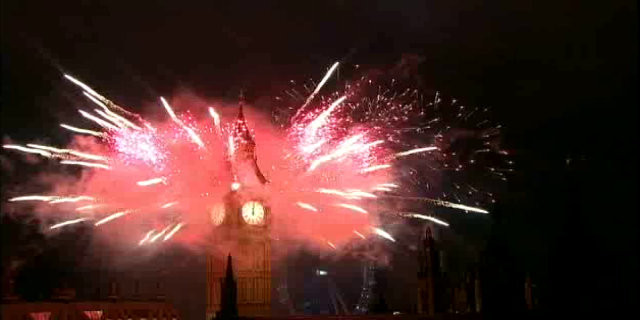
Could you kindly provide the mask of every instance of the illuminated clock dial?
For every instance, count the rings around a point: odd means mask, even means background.
[[[258,225],[264,223],[264,216],[265,210],[263,206],[260,202],[256,201],[250,201],[245,203],[242,207],[242,216],[244,220],[247,224],[254,225]]]
[[[216,226],[220,225],[224,221],[225,215],[225,208],[224,204],[216,204],[211,210],[210,214],[212,223]]]

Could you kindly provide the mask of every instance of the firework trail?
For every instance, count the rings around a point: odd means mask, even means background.
[[[82,89],[83,96],[100,108],[78,111],[90,128],[86,129],[67,124],[59,125],[74,135],[71,146],[63,148],[31,143],[24,145],[5,144],[2,148],[41,156],[61,164],[81,167],[82,173],[78,179],[55,186],[61,195],[28,195],[9,198],[10,202],[43,203],[44,207],[55,205],[84,216],[50,225],[51,230],[91,221],[98,227],[106,224],[127,228],[135,239],[130,243],[141,245],[162,241],[191,241],[204,238],[225,215],[211,221],[211,211],[229,191],[242,191],[247,202],[255,198],[265,199],[273,214],[274,231],[278,236],[306,241],[321,239],[319,244],[335,249],[351,239],[369,239],[364,233],[370,232],[392,242],[397,241],[379,226],[380,216],[389,211],[388,201],[399,201],[485,214],[489,211],[479,207],[493,200],[493,194],[462,178],[465,172],[476,169],[493,178],[505,179],[501,163],[488,165],[487,156],[504,156],[506,152],[496,148],[492,141],[499,132],[499,127],[490,127],[484,119],[470,126],[457,126],[458,122],[469,122],[486,111],[458,106],[454,99],[445,109],[439,96],[427,103],[418,91],[410,88],[398,89],[395,79],[386,85],[365,77],[328,95],[321,95],[322,89],[338,67],[337,61],[308,95],[289,101],[298,105],[285,130],[275,127],[249,109],[252,121],[246,120],[241,105],[238,117],[227,119],[224,106],[208,107],[202,121],[187,112],[177,113],[166,98],[160,97],[160,104],[169,117],[168,121],[153,123],[115,104],[87,85],[68,75],[63,76]],[[427,221],[446,227],[450,225],[436,216],[411,212],[412,208],[394,208],[396,216]],[[256,173],[263,186],[257,188],[248,177],[247,172]],[[248,162],[242,157],[245,153],[253,156]]]
[[[163,239],[163,241],[167,241],[168,240],[177,232],[182,228],[183,224],[181,222],[174,227],[167,234]]]
[[[406,213],[402,214],[405,215],[407,217],[414,218],[431,221],[443,226],[448,227],[449,225],[449,223],[431,216],[421,214],[413,213]]]
[[[375,227],[373,227],[373,232],[379,236],[388,240],[392,242],[396,242],[396,241],[389,233],[382,229]]]
[[[305,102],[298,110],[296,114],[297,117],[305,108],[315,97],[329,79],[333,73],[337,68],[339,66],[339,62],[335,62],[330,68],[323,78],[322,79],[318,84],[314,90],[308,97]]]
[[[79,219],[74,219],[58,223],[51,226],[50,227],[51,230],[59,228],[65,226],[74,224],[79,223],[83,221],[88,220],[88,218],[77,218]]]
[[[60,126],[64,128],[73,132],[92,135],[97,137],[101,137],[105,136],[103,133],[91,130],[83,129],[64,124],[60,124]]]

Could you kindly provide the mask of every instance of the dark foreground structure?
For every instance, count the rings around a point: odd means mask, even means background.
[[[133,297],[129,299],[122,299],[118,296],[116,287],[114,282],[111,287],[111,291],[108,298],[103,300],[75,300],[75,289],[58,289],[49,301],[23,301],[10,293],[6,293],[0,306],[0,319],[9,320],[104,320],[108,319],[135,320],[145,319],[168,320],[177,320],[181,319],[173,305],[164,300],[164,296],[159,295],[153,299],[142,299],[138,297]]]
[[[60,319],[69,320],[133,319],[152,319],[175,320],[180,319],[175,309],[169,304],[164,302],[148,301],[81,301],[67,302],[54,301],[50,302],[19,302],[2,304],[1,311],[2,319],[11,320],[21,320],[25,319],[40,320],[56,320]]]

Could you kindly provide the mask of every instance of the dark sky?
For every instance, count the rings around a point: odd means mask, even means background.
[[[71,112],[60,78],[60,71],[72,73],[123,105],[134,106],[186,87],[205,97],[235,97],[240,88],[246,89],[250,99],[276,93],[291,78],[317,77],[335,60],[378,67],[390,67],[408,53],[424,58],[419,71],[426,86],[446,92],[472,105],[491,106],[497,119],[505,126],[504,140],[508,149],[513,150],[519,169],[509,183],[509,191],[496,206],[486,252],[488,274],[503,279],[500,269],[514,276],[527,271],[536,274],[544,290],[544,306],[550,310],[565,306],[572,310],[609,309],[620,304],[629,305],[637,294],[637,207],[635,200],[637,193],[637,7],[634,1],[607,1],[599,4],[583,1],[263,1],[152,2],[148,1],[2,1],[2,133],[17,140],[33,139],[47,132],[55,142],[58,119]],[[488,289],[503,294],[521,284],[505,280]]]

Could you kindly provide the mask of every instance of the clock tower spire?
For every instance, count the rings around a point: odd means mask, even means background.
[[[222,247],[220,252],[211,252],[207,258],[207,319],[215,318],[221,308],[223,283],[226,275],[223,252],[232,252],[236,277],[238,314],[242,317],[270,316],[271,300],[270,221],[270,210],[261,190],[268,181],[258,166],[254,136],[247,123],[244,113],[244,94],[240,92],[237,117],[233,121],[228,132],[228,158],[234,181],[220,203],[212,204],[210,211],[213,230],[213,246]]]
[[[229,148],[228,152],[232,167],[234,177],[242,184],[258,184],[263,185],[267,183],[267,180],[260,170],[257,162],[256,145],[253,134],[247,124],[244,114],[244,106],[245,102],[243,92],[241,91],[238,104],[238,115],[231,127],[229,139]]]

